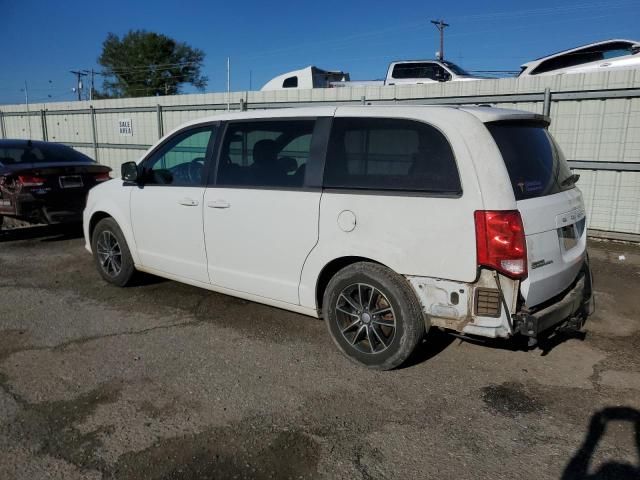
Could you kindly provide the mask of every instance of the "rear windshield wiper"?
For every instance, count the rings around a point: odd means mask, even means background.
[[[567,186],[575,184],[579,179],[581,175],[573,173],[575,174],[573,174],[566,178],[561,182],[560,183],[561,186]]]

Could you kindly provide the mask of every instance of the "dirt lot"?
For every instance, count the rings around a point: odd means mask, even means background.
[[[599,242],[590,244],[597,292],[597,313],[588,324],[586,338],[561,338],[528,352],[512,341],[477,345],[436,333],[430,334],[409,366],[393,372],[372,372],[353,365],[338,354],[320,321],[168,281],[149,279],[136,287],[120,289],[102,283],[76,231],[37,227],[0,233],[0,479],[82,479],[338,478],[359,479],[398,478],[525,478],[548,479],[599,478],[639,478],[640,430],[640,249],[634,246]]]

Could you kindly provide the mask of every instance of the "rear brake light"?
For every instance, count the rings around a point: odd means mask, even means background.
[[[42,186],[46,182],[45,178],[32,175],[18,175],[18,183],[25,187],[31,187]]]
[[[479,265],[495,269],[508,276],[516,278],[525,278],[527,274],[527,264],[526,241],[521,217],[519,211],[475,211],[475,218],[477,260]]]
[[[102,172],[104,173],[100,173],[94,174],[94,179],[95,177],[96,182],[101,182],[106,181],[111,179],[111,178],[108,172]]]

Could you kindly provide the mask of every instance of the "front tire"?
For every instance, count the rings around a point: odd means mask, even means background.
[[[324,294],[323,303],[323,313],[331,337],[341,352],[354,362],[372,369],[389,370],[397,367],[407,360],[425,334],[425,318],[420,304],[415,294],[404,277],[381,265],[367,262],[359,262],[348,266],[338,272],[330,281]]]
[[[123,287],[131,283],[135,273],[134,263],[128,246],[121,230],[116,221],[112,218],[106,218],[99,221],[93,232],[91,245],[95,263],[98,271],[104,280],[118,286]]]

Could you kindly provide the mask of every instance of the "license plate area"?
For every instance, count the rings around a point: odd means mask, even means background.
[[[83,181],[81,175],[75,175],[71,176],[59,176],[59,183],[60,187],[64,189],[71,188],[76,188],[83,187]]]
[[[568,251],[576,247],[578,244],[579,237],[575,226],[577,225],[573,224],[562,227],[558,230],[559,239],[563,246],[564,251]]]

